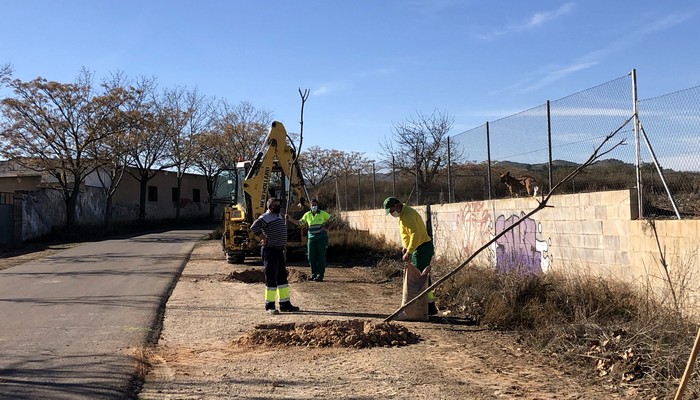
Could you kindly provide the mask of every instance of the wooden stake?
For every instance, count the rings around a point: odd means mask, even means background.
[[[679,386],[676,394],[673,400],[681,400],[688,380],[693,371],[694,364],[697,356],[698,350],[700,346],[700,329],[699,327],[692,350]]]

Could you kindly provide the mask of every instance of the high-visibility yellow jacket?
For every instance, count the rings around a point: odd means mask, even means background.
[[[416,210],[404,204],[399,216],[399,223],[402,245],[409,254],[413,253],[420,245],[431,240],[427,232],[426,226],[423,220]]]
[[[315,236],[325,232],[321,230],[327,223],[332,222],[335,218],[330,214],[323,210],[319,210],[315,214],[311,211],[306,212],[299,221],[300,226],[308,226],[308,236],[310,240]]]

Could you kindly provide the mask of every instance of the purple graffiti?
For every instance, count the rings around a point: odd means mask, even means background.
[[[537,251],[536,242],[536,222],[531,219],[527,219],[501,237],[496,242],[496,263],[498,272],[504,272],[514,270],[530,273],[542,273],[541,261],[542,257],[541,252]],[[520,219],[517,215],[512,215],[506,219],[502,214],[497,218],[495,226],[495,232],[497,236]]]

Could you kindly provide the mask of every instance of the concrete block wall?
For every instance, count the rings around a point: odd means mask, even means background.
[[[560,195],[551,197],[547,208],[536,213],[480,254],[474,261],[504,270],[516,268],[536,272],[559,271],[569,274],[594,275],[642,285],[667,300],[673,287],[677,298],[688,310],[700,305],[700,260],[698,256],[700,220],[660,220],[652,222],[638,219],[636,190],[628,190]],[[532,198],[510,198],[496,200],[435,205],[430,206],[430,217],[437,256],[444,257],[458,264],[506,228],[523,217],[537,206],[537,200]],[[400,246],[397,219],[385,215],[383,210],[342,212],[342,217],[354,228],[366,230]],[[415,207],[425,218],[426,206]],[[660,258],[663,252],[668,267],[664,268]]]
[[[630,222],[629,241],[629,263],[625,266],[624,275],[626,280],[639,282],[651,287],[660,298],[670,300],[675,296],[681,304],[682,309],[689,310],[694,310],[696,314],[700,311],[700,260],[699,256],[700,220],[660,220],[654,221],[638,220]]]

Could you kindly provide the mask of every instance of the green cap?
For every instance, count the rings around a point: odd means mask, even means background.
[[[401,202],[397,199],[393,197],[389,197],[384,200],[383,206],[385,210],[385,214],[389,214],[389,209],[396,204],[400,203]]]

